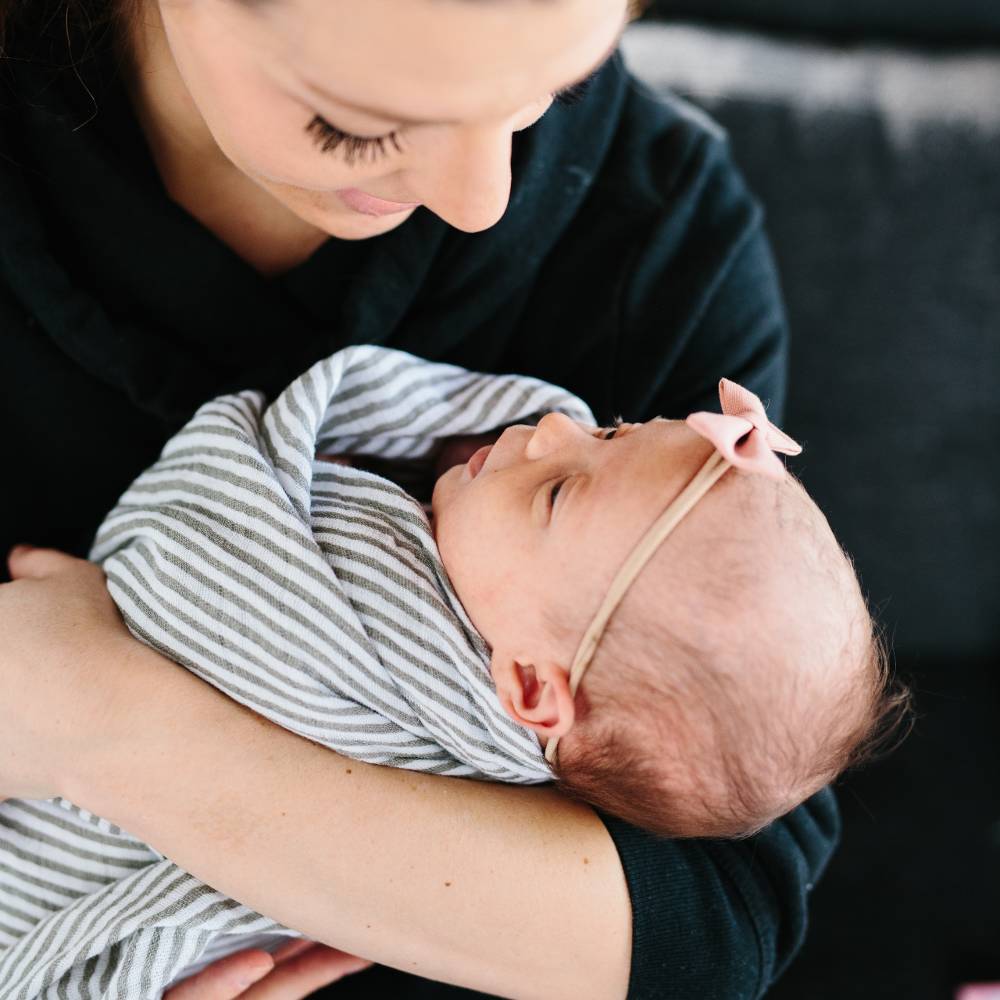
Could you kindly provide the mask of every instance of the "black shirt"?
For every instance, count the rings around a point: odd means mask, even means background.
[[[423,208],[386,235],[360,241],[329,240],[304,263],[279,277],[264,278],[166,195],[132,112],[107,40],[77,46],[71,70],[62,37],[23,26],[11,41],[0,88],[0,357],[5,375],[0,411],[5,441],[5,487],[0,496],[0,551],[19,541],[85,553],[93,532],[119,495],[201,402],[220,393],[252,387],[274,393],[316,360],[350,343],[378,343],[479,370],[523,372],[562,384],[586,399],[601,421],[620,414],[632,421],[717,407],[717,379],[732,377],[760,394],[780,417],[786,349],[785,320],[759,206],[746,191],[720,130],[682,102],[657,99],[626,73],[617,55],[604,67],[581,105],[552,108],[538,124],[515,138],[512,195],[506,214],[491,230],[471,235],[455,231]],[[755,838],[739,843],[661,841],[613,818],[602,816],[621,856],[635,914],[629,1000],[735,1000],[760,996],[793,955],[804,933],[807,893],[828,859],[838,831],[832,795],[823,793]],[[335,984],[330,997],[368,996],[377,985],[395,997],[468,997],[476,994],[379,968]]]

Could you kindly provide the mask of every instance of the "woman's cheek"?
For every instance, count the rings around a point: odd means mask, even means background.
[[[324,153],[306,130],[312,116],[297,101],[282,102],[266,115],[241,113],[234,109],[219,118],[219,129],[212,129],[217,142],[227,157],[245,173],[271,183],[321,192],[326,192],[353,186],[376,174],[369,165],[367,169],[348,166],[337,152]]]
[[[242,62],[227,66],[196,62],[186,72],[186,84],[206,125],[223,154],[245,174],[271,183],[323,192],[354,186],[390,171],[384,163],[347,165],[341,152],[324,153],[307,129],[317,112],[282,90],[258,67]]]
[[[527,129],[536,123],[549,109],[553,102],[552,97],[545,97],[529,106],[518,118],[513,126],[512,131],[517,132]]]

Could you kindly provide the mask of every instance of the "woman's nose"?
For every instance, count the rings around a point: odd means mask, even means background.
[[[525,449],[525,456],[530,459],[541,458],[552,451],[591,437],[581,426],[564,414],[554,412],[545,415],[538,423]]]
[[[509,200],[511,183],[511,128],[495,124],[490,126],[481,125],[444,126],[430,144],[420,168],[412,179],[412,192],[429,209],[450,225],[464,232],[477,232],[491,227],[503,216]]]

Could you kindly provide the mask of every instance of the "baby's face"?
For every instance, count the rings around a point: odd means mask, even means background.
[[[432,500],[435,534],[443,563],[471,620],[493,649],[501,648],[520,662],[538,663],[544,658],[568,668],[584,629],[597,609],[615,573],[636,543],[708,456],[713,446],[680,421],[656,420],[609,429],[578,424],[562,414],[551,413],[534,426],[510,426],[493,446],[479,449],[466,464],[452,468],[437,481]],[[553,609],[562,621],[571,622],[571,636],[552,634]]]

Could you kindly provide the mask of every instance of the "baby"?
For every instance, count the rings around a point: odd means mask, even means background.
[[[675,836],[744,836],[791,808],[856,760],[904,703],[887,685],[884,661],[852,569],[821,514],[773,453],[798,447],[770,424],[758,399],[728,382],[722,385],[723,413],[600,428],[582,401],[535,378],[475,374],[378,347],[348,348],[314,366],[269,405],[254,391],[223,397],[205,404],[105,518],[90,555],[105,568],[110,592],[133,634],[260,714],[301,735],[363,762],[509,782],[557,781],[570,793],[659,834]],[[120,829],[66,802],[7,801],[0,807],[0,960],[0,1000],[13,996],[160,997],[163,988],[232,950],[277,944],[295,933],[205,885]],[[500,427],[498,439],[437,478],[428,515],[402,487],[361,467],[375,459],[427,467],[458,436],[481,435]]]
[[[435,533],[444,564],[470,617],[491,647],[491,671],[501,703],[512,718],[537,734],[562,788],[604,810],[665,836],[747,836],[797,805],[859,759],[903,711],[907,695],[888,683],[885,659],[853,570],[820,511],[774,453],[797,454],[800,447],[770,424],[757,397],[727,380],[720,387],[724,415],[701,413],[682,421],[657,420],[599,430],[550,413],[534,427],[516,426],[439,479],[432,497]]]

